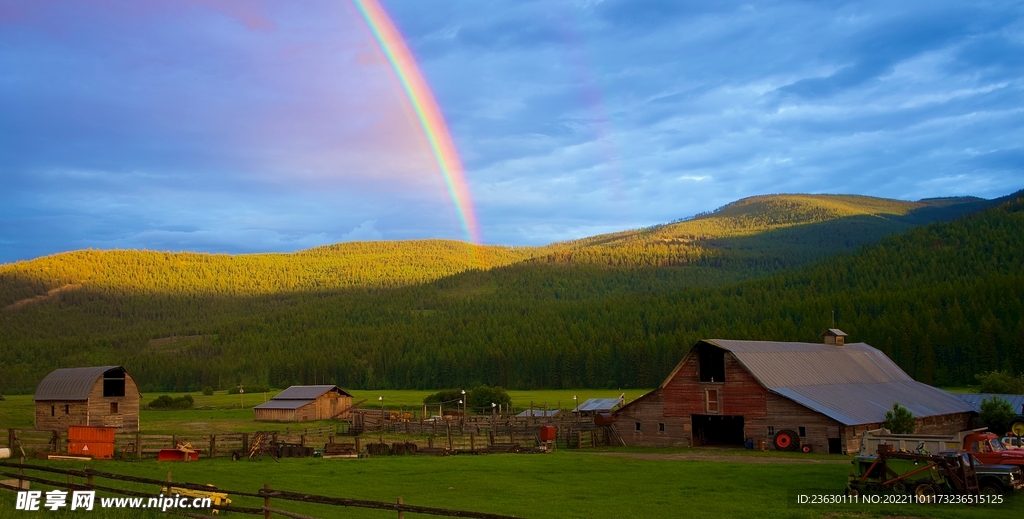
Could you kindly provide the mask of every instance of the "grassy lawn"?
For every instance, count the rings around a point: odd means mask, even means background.
[[[96,461],[94,465],[97,470],[142,476],[163,480],[170,470],[173,480],[210,483],[226,489],[254,491],[267,482],[272,488],[342,497],[394,502],[400,495],[407,504],[450,508],[537,518],[645,517],[796,517],[881,517],[886,516],[960,518],[1015,516],[1021,508],[1021,495],[999,508],[912,505],[802,506],[793,503],[795,493],[842,493],[848,466],[842,463],[766,464],[611,457],[592,451],[561,451],[548,455],[508,455],[432,457],[403,456],[362,459],[283,459],[279,464],[267,459],[257,462],[204,459],[190,464],[177,463]],[[318,517],[393,517],[395,513],[274,501],[273,506]],[[12,494],[0,491],[0,517],[26,517],[25,513],[14,515]],[[234,498],[234,505],[259,506],[258,499]],[[82,468],[82,463],[37,462],[68,468]],[[141,491],[156,492],[156,487],[134,486]],[[86,517],[107,517],[95,511]]]

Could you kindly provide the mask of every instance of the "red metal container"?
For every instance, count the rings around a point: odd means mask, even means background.
[[[615,420],[614,416],[610,413],[605,412],[601,412],[594,415],[594,421],[595,425],[600,426],[612,426]]]
[[[546,425],[541,427],[540,432],[540,440],[546,442],[550,441],[554,441],[556,437],[556,430],[555,426],[551,425]]]
[[[112,459],[114,454],[115,428],[107,427],[70,426],[68,430],[68,438],[67,453],[74,455],[90,456],[96,459]]]
[[[68,440],[75,442],[91,442],[114,443],[115,439],[115,428],[111,427],[75,426],[69,426],[68,431]]]
[[[102,442],[76,442],[68,441],[67,452],[72,455],[90,456],[96,459],[112,459],[114,452],[114,444]]]

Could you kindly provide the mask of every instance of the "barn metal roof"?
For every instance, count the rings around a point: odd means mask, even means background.
[[[328,392],[335,390],[341,394],[347,396],[353,396],[346,391],[335,385],[309,385],[305,386],[297,385],[288,388],[273,397],[274,400],[302,400],[315,399]]]
[[[297,409],[308,404],[315,402],[315,399],[290,399],[288,400],[270,400],[262,404],[254,406],[254,409],[277,409],[290,410]]]
[[[977,394],[963,394],[959,393],[954,395],[969,404],[975,411],[980,413],[981,401],[987,399],[994,397],[998,397],[1010,403],[1016,413],[1020,414],[1024,414],[1024,395],[1002,394],[983,393]]]
[[[605,412],[611,410],[623,402],[621,398],[593,398],[585,401],[572,410],[572,412]]]
[[[557,416],[560,412],[559,410],[527,409],[516,415],[518,417],[553,417]]]
[[[965,402],[944,391],[915,381],[882,352],[864,343],[854,343],[838,346],[830,344],[710,339],[701,342],[729,351],[765,388],[847,425],[879,423],[885,421],[885,413],[897,402],[919,417],[968,412],[973,410]],[[675,375],[675,370],[666,382]]]
[[[34,395],[34,400],[38,401],[61,400],[87,400],[92,389],[98,379],[103,376],[105,372],[115,369],[119,369],[124,372],[123,366],[95,366],[93,367],[67,368],[57,369],[46,376],[39,384]]]

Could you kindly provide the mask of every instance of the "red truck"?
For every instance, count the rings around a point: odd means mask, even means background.
[[[1024,450],[1012,450],[1005,447],[998,436],[984,428],[964,431],[951,436],[934,435],[894,434],[883,428],[866,432],[862,437],[860,454],[865,455],[876,453],[879,444],[893,445],[894,450],[922,454],[932,454],[950,450],[963,450],[971,453],[982,463],[988,465],[1003,465],[1024,466]]]

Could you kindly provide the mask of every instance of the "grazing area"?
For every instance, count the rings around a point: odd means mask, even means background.
[[[905,505],[796,506],[794,494],[841,494],[845,486],[849,457],[816,457],[812,463],[753,463],[718,460],[675,459],[670,452],[644,458],[601,452],[558,451],[549,455],[504,455],[432,457],[389,457],[333,460],[284,458],[278,464],[268,459],[261,461],[201,460],[193,463],[121,462],[91,462],[97,470],[165,480],[169,470],[173,480],[214,484],[223,489],[253,492],[266,483],[275,489],[394,503],[401,496],[403,503],[532,518],[647,517],[677,517],[683,509],[688,517],[709,518],[732,517],[904,517],[977,518],[1016,513],[1021,503],[1018,495],[997,511],[983,507]],[[393,517],[393,512],[274,501],[275,506],[316,517]],[[232,497],[232,505],[261,507],[261,499]],[[12,510],[10,493],[0,493],[0,514]],[[81,469],[82,463],[40,462],[49,466]],[[133,485],[138,490],[156,492],[152,486]]]

